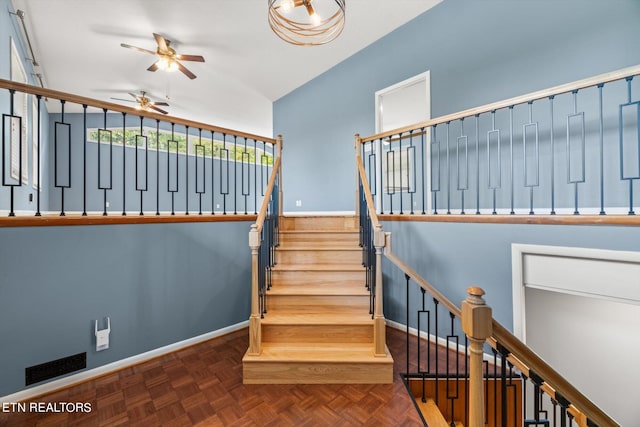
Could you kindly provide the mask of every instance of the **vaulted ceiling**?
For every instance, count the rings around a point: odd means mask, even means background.
[[[13,0],[14,9],[24,10],[27,27],[46,87],[106,101],[112,97],[127,98],[127,92],[147,91],[154,99],[168,102],[171,115],[265,135],[272,134],[272,102],[283,96],[435,5],[441,0],[348,0],[345,32],[328,46],[302,47],[290,45],[277,38],[270,30],[267,20],[267,0]],[[172,46],[180,53],[205,56],[206,63],[184,63],[198,76],[194,81],[180,73],[150,72],[146,70],[155,60],[152,55],[122,48],[121,42],[155,51],[154,31],[172,40]]]

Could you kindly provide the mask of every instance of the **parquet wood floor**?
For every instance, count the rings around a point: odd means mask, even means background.
[[[57,392],[37,398],[36,402],[86,402],[91,404],[91,413],[0,413],[0,426],[283,426],[423,426],[422,421],[400,377],[400,372],[404,372],[406,345],[404,333],[387,327],[388,346],[395,360],[393,385],[242,385],[242,357],[248,346],[248,330],[244,329]]]

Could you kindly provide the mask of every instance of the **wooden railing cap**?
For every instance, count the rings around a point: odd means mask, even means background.
[[[472,287],[467,288],[467,293],[471,296],[481,298],[484,294],[485,296],[485,292],[482,288],[474,286]]]

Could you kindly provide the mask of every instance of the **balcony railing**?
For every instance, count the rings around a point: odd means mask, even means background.
[[[402,128],[360,138],[360,148],[377,212],[399,218],[406,217],[459,215],[505,215],[512,216],[557,215],[634,216],[638,209],[638,181],[640,177],[640,87],[637,77],[640,73],[640,65],[452,114]]]
[[[0,110],[2,114],[2,180],[0,188],[0,210],[8,216],[39,217],[47,213],[59,216],[114,216],[257,215],[277,154],[275,139],[160,114],[0,79]]]

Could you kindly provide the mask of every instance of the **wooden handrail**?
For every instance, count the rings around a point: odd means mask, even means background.
[[[267,186],[265,193],[256,222],[257,230],[259,232],[262,230],[267,212],[269,201],[275,185],[275,181],[279,171],[281,162],[281,157],[277,157],[275,161],[272,169],[272,173]]]
[[[369,213],[372,224],[374,228],[380,225],[376,211],[368,180],[364,168],[362,160],[359,154],[356,157],[357,166],[360,177],[362,181],[362,186],[364,190],[365,198],[369,209]]]
[[[4,79],[0,79],[0,88],[3,88],[34,95],[39,95],[45,98],[51,98],[112,111],[117,112],[124,113],[186,126],[193,128],[222,133],[273,144],[277,142],[274,138],[243,132],[185,119],[137,109],[99,100],[35,86],[16,82]]]
[[[551,397],[556,398],[556,393],[571,403],[570,412],[575,415],[576,419],[585,417],[602,427],[611,427],[620,426],[616,422],[572,385],[541,358],[497,321],[492,319],[492,335],[487,341],[494,349],[499,344],[510,352],[508,359],[520,370],[528,376],[530,371],[534,372],[544,380]],[[422,288],[428,292],[457,317],[461,319],[461,310],[437,290],[414,270],[394,254],[388,245],[383,252],[387,258],[402,271],[415,281]],[[585,419],[581,425],[587,424]]]
[[[632,76],[640,75],[640,65],[636,65],[618,70],[560,85],[519,96],[496,102],[439,117],[407,126],[361,138],[359,142],[363,143],[378,139],[384,138],[417,129],[426,128],[448,122],[505,108],[571,92],[600,84],[604,84]]]

